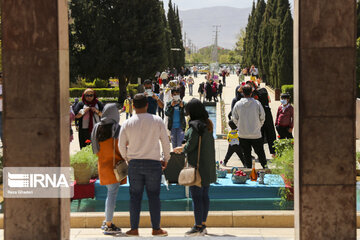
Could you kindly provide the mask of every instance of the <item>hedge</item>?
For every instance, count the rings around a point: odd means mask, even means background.
[[[293,90],[293,85],[284,85],[281,87],[282,93],[286,93],[290,94],[290,102],[293,102],[294,98],[292,97],[294,97]]]
[[[117,98],[119,95],[119,88],[94,88],[94,90],[96,93],[97,97],[110,97]],[[82,94],[86,88],[70,88],[70,97],[78,97],[78,98],[82,96]],[[127,87],[127,92],[132,95],[134,95],[138,92],[137,91],[138,84],[129,84]]]
[[[119,96],[119,88],[98,88],[93,90],[96,92],[97,97],[115,97],[115,98]],[[80,98],[82,95],[82,94],[86,88],[71,88],[69,89],[70,93],[70,97],[76,97]]]

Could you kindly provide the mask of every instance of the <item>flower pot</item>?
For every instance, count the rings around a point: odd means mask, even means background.
[[[232,175],[232,182],[235,184],[245,184],[247,179],[247,176],[242,176]]]
[[[227,171],[225,170],[216,170],[217,177],[220,178],[226,178]]]
[[[90,180],[92,175],[93,175],[94,171],[87,163],[75,163],[77,164],[72,164],[72,166],[74,169],[74,176],[77,184],[88,184]]]

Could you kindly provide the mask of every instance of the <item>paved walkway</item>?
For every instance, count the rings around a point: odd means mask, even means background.
[[[232,99],[235,97],[235,89],[238,84],[238,77],[235,75],[230,75],[226,81],[227,85],[223,89],[223,99],[225,103],[225,109],[226,115],[230,112]],[[222,161],[225,156],[227,151],[228,145],[227,141],[222,139],[218,139],[215,141],[216,153],[216,161]],[[199,94],[197,93],[198,87],[201,82],[205,82],[205,75],[198,75],[198,78],[194,79],[195,84],[193,88],[193,96],[189,96],[188,88],[186,90],[186,94],[184,100],[189,101],[193,98],[199,98]],[[74,127],[74,139],[70,145],[70,154],[73,154],[79,151],[78,134]],[[274,100],[274,95],[270,90],[269,93],[271,100],[270,106],[271,106],[274,118],[275,118],[277,109],[281,102]],[[239,167],[244,167],[235,153],[231,158],[228,163],[229,168],[234,166]],[[265,152],[268,160],[272,158],[267,145],[264,145]],[[126,120],[126,114],[122,113],[120,116],[120,125]],[[261,168],[260,163],[256,162],[256,168]],[[218,111],[217,114],[221,114]]]
[[[266,239],[279,240],[287,240],[294,239],[294,228],[280,228],[282,229],[274,228],[208,228],[208,233],[210,234],[203,237],[196,237],[196,239],[231,239],[262,240]],[[71,240],[86,239],[116,239],[124,236],[115,237],[111,236],[104,236],[100,229],[71,229]],[[139,229],[139,233],[142,239],[189,239],[188,237],[184,237],[184,233],[190,229],[187,228],[166,228],[169,234],[169,236],[165,238],[161,237],[151,237],[151,229],[147,228],[143,229]],[[134,237],[126,238],[127,239],[139,239]],[[124,229],[125,231],[128,229]]]

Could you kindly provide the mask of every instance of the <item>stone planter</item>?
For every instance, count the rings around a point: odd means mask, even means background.
[[[86,163],[76,163],[71,166],[74,168],[74,176],[77,184],[88,184],[95,170]]]

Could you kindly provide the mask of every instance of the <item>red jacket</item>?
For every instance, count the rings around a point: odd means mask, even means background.
[[[279,106],[277,113],[275,124],[277,126],[279,126],[293,128],[294,110],[292,106],[290,104],[283,112],[282,107],[283,106]]]

